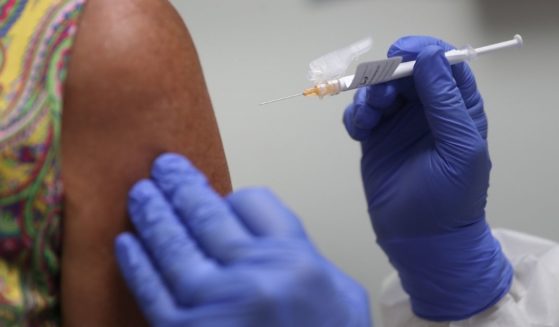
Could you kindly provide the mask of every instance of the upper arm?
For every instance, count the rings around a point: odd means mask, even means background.
[[[113,254],[113,241],[118,233],[128,228],[126,209],[127,192],[131,185],[140,178],[147,177],[152,160],[159,154],[170,151],[185,154],[206,173],[213,184],[221,193],[228,193],[231,187],[219,133],[194,47],[186,29],[180,18],[166,0],[90,0],[85,8],[75,42],[65,90],[62,135],[62,176],[65,190],[63,255],[62,264],[62,306],[64,322],[69,325],[116,326],[138,326],[135,307],[119,276]]]

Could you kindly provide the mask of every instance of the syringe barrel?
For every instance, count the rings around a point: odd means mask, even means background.
[[[410,76],[413,74],[413,69],[415,65],[416,61],[412,61],[408,62],[404,62],[398,65],[398,66],[394,72],[391,77],[389,77],[386,81],[396,80]]]
[[[523,38],[518,34],[511,40],[486,46],[475,49],[470,46],[465,47],[461,49],[452,50],[445,53],[445,55],[450,65],[458,64],[475,58],[479,55],[493,52],[498,50],[523,46]],[[411,76],[413,73],[413,68],[415,65],[415,61],[401,63],[390,78],[389,78],[384,82]]]
[[[520,47],[524,44],[521,35],[515,35],[514,39],[507,41],[479,48],[475,49],[470,46],[465,47],[462,49],[457,49],[448,51],[444,54],[450,65],[458,64],[475,58],[479,55],[492,52],[497,50],[515,47]],[[382,83],[407,77],[412,76],[416,61],[410,61],[408,62],[400,63],[391,76],[384,79],[377,83]],[[335,80],[329,81],[328,85],[334,85],[339,88],[339,91],[327,93],[333,95],[337,94],[340,92],[351,90],[350,84],[351,85],[355,75],[351,75]]]
[[[452,50],[445,53],[445,56],[451,65],[457,64],[471,59],[475,57],[475,49],[470,47],[460,50]],[[395,80],[411,76],[413,75],[413,72],[416,61],[408,61],[400,64],[391,76],[383,82]]]
[[[408,77],[413,75],[413,71],[416,61],[410,61],[408,62],[400,63],[392,75],[383,80],[381,83]],[[453,65],[470,59],[475,56],[475,50],[469,48],[462,50],[454,50],[450,51],[445,54],[450,64]],[[334,85],[339,88],[339,91],[326,93],[334,96],[340,92],[348,91],[353,89],[351,86],[356,75],[349,75],[336,80],[332,80],[324,84],[323,88],[328,85]],[[329,91],[333,91],[332,87]]]

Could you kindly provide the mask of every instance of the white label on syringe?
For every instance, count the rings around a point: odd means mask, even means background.
[[[402,57],[395,57],[387,59],[376,61],[367,62],[360,64],[357,68],[355,76],[351,84],[348,88],[348,90],[355,89],[364,86],[376,84],[381,83],[389,79],[402,61]]]

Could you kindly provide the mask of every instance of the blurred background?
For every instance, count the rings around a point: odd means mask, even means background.
[[[326,53],[370,35],[375,39],[374,50],[363,59],[384,58],[391,43],[403,35],[422,34],[437,36],[459,46],[468,44],[479,46],[511,39],[517,32],[524,37],[526,47],[517,51],[508,51],[486,57],[472,63],[485,103],[490,125],[489,138],[493,167],[487,217],[493,226],[518,230],[559,241],[559,81],[559,1],[481,0],[285,0],[277,1],[255,0],[173,0],[175,5],[187,24],[197,46],[223,139],[235,188],[257,185],[269,186],[300,215],[312,237],[324,254],[367,287],[375,314],[381,282],[391,269],[388,261],[376,245],[368,217],[359,172],[360,148],[346,134],[341,121],[344,108],[351,100],[351,93],[319,100],[312,98],[298,98],[262,107],[260,102],[296,93],[309,85],[306,76],[309,62]]]

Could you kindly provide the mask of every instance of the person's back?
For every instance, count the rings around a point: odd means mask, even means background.
[[[223,193],[231,190],[226,165],[217,128],[194,49],[182,22],[166,0],[25,0],[0,1],[0,252],[0,326],[66,325],[93,326],[138,326],[142,320],[118,275],[112,250],[113,240],[117,233],[127,228],[125,203],[127,190],[134,180],[147,174],[150,161],[162,151],[175,151],[189,154],[212,176],[211,180]]]

